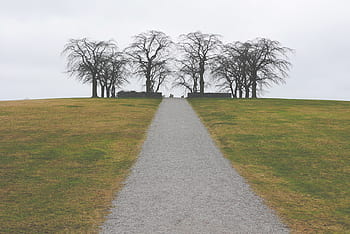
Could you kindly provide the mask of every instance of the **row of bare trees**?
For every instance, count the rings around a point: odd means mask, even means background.
[[[115,41],[92,41],[85,38],[81,39],[71,39],[64,47],[63,54],[67,56],[67,72],[83,81],[92,83],[92,97],[97,97],[97,86],[101,86],[101,96],[114,97],[117,88],[128,82],[128,77],[134,75],[144,80],[147,93],[158,92],[167,81],[172,80],[172,86],[184,88],[185,92],[204,94],[206,86],[213,84],[223,91],[230,91],[234,98],[256,98],[258,92],[274,83],[283,83],[291,66],[287,56],[291,49],[284,47],[277,41],[261,38],[245,42],[237,42],[226,44],[222,43],[219,35],[203,33],[199,31],[181,35],[179,42],[175,43],[164,32],[154,31],[149,31],[135,36],[133,42],[124,51],[118,51]]]

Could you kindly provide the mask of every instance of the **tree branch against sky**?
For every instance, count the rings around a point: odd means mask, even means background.
[[[2,1],[0,12],[1,23],[0,32],[0,77],[1,81],[0,100],[34,98],[91,96],[91,83],[82,86],[78,79],[66,79],[66,60],[58,56],[68,39],[88,37],[97,41],[114,38],[123,49],[129,45],[131,36],[149,29],[161,31],[175,39],[179,35],[199,30],[203,32],[223,35],[224,42],[245,41],[257,37],[270,38],[296,50],[298,54],[289,60],[295,65],[290,69],[288,82],[284,85],[274,85],[268,88],[268,92],[259,93],[259,84],[256,92],[264,97],[311,98],[350,100],[350,81],[347,69],[350,59],[347,52],[350,48],[350,32],[348,25],[350,25],[350,1],[344,0],[333,1],[329,0],[294,0],[278,1],[274,0],[252,1],[239,0],[235,1],[221,0],[214,2],[208,0],[176,1],[153,0],[145,1],[113,1],[105,0],[84,2],[80,0],[70,1],[52,1],[26,0],[20,1]],[[129,84],[124,86],[126,90],[140,90],[139,82],[133,78]],[[183,88],[176,87],[170,92],[176,96],[183,95]],[[207,70],[203,77],[205,82],[211,81]],[[204,90],[210,92],[215,91],[215,84]],[[169,90],[162,91],[169,96]],[[313,88],[316,84],[318,89]]]
[[[96,41],[90,40],[86,38],[80,39],[70,39],[64,47],[62,54],[67,56],[67,73],[71,75],[76,77],[81,80],[85,83],[90,82],[92,83],[92,98],[98,97],[97,92],[97,88],[99,76],[102,64],[106,55],[115,49],[116,45],[115,45],[114,41]]]
[[[119,52],[115,41],[95,41],[84,38],[80,39],[72,39],[66,44],[62,53],[67,56],[67,72],[72,76],[76,76],[80,81],[92,83],[92,97],[97,97],[97,86],[100,85],[101,91],[101,96],[114,97],[116,88],[120,88],[124,84],[128,83],[131,74],[135,74],[140,78],[145,80],[146,93],[160,92],[160,88],[172,79],[173,88],[179,87],[184,88],[186,92],[204,94],[204,89],[209,83],[204,81],[204,74],[212,75],[212,83],[222,91],[228,90],[234,98],[242,98],[244,93],[246,98],[257,98],[257,90],[266,87],[270,87],[272,83],[276,84],[284,83],[291,65],[288,55],[292,50],[287,47],[283,47],[280,42],[264,38],[258,38],[244,42],[238,41],[224,45],[216,34],[204,34],[198,31],[180,36],[180,41],[175,48],[170,38],[162,32],[152,30],[135,36],[133,43],[122,52]],[[131,65],[132,71],[126,68]],[[177,53],[177,59],[173,59]]]
[[[182,34],[179,41],[178,46],[183,55],[182,58],[184,60],[191,60],[187,63],[191,63],[193,59],[198,62],[197,68],[198,66],[199,79],[200,93],[204,95],[205,81],[204,75],[205,73],[209,62],[214,58],[220,47],[222,43],[219,38],[219,35],[213,34],[206,34],[199,31],[195,31],[197,32],[193,32],[186,34]]]
[[[163,32],[151,30],[144,33],[139,34],[135,36],[133,42],[125,51],[129,57],[131,61],[134,70],[134,74],[145,80],[146,93],[154,92],[152,83],[157,79],[155,76],[161,74],[156,72],[162,70],[166,72],[168,64],[171,60],[171,47],[173,43],[170,38],[170,37],[163,33]],[[161,81],[160,85],[163,83]]]
[[[261,90],[264,87],[270,87],[272,83],[278,84],[283,83],[288,76],[288,72],[291,66],[291,63],[288,58],[288,53],[292,52],[291,48],[283,47],[280,42],[264,38],[258,38],[251,41],[230,43],[223,46],[222,53],[216,56],[212,68],[212,75],[219,84],[217,85],[222,88],[230,91],[233,97],[242,97],[243,90],[244,88],[245,98],[257,98],[257,91],[259,85]],[[237,90],[239,93],[237,96]]]
[[[101,68],[100,80],[101,84],[101,97],[105,97],[103,96],[104,91],[105,89],[107,98],[116,96],[115,92],[117,88],[121,88],[123,84],[129,83],[128,78],[128,73],[127,69],[128,61],[122,52],[114,51],[108,54],[103,58],[103,62]]]
[[[288,72],[292,64],[290,62],[288,58],[288,54],[292,52],[293,50],[287,47],[283,47],[280,42],[264,38],[259,38],[247,43],[249,43],[254,47],[250,54],[248,61],[249,66],[250,70],[250,77],[252,88],[252,98],[257,98],[257,86],[260,82],[261,85],[267,84],[269,85],[271,81],[276,84],[283,83],[288,76]]]
[[[196,56],[192,56],[191,54],[187,54],[181,59],[177,59],[176,64],[176,70],[175,79],[173,82],[173,87],[180,87],[185,89],[185,91],[192,93],[197,93],[198,91],[199,69],[199,64],[197,58],[196,60]]]

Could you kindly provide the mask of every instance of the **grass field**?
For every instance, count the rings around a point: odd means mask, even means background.
[[[254,100],[193,99],[189,101],[200,116],[226,157],[231,160],[233,165],[247,180],[256,192],[263,197],[268,205],[276,210],[286,224],[290,226],[294,232],[303,233],[350,233],[350,102],[299,100],[258,99]]]
[[[58,99],[50,100],[12,101],[0,102],[0,233],[79,233],[83,232],[94,233],[103,220],[111,201],[137,156],[147,128],[152,119],[160,100],[145,99]]]

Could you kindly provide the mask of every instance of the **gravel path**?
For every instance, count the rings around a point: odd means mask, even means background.
[[[124,187],[113,202],[114,207],[102,228],[102,233],[288,233],[288,230],[251,190],[244,180],[231,166],[228,160],[224,158],[211,139],[208,133],[186,100],[182,99],[164,99],[160,106],[153,122],[149,130],[148,135],[138,159]]]

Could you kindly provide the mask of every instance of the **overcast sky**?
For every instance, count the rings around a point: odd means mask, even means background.
[[[131,42],[133,35],[150,30],[160,30],[177,40],[179,35],[199,30],[205,33],[221,34],[224,42],[243,41],[260,37],[265,37],[280,41],[283,45],[296,50],[291,59],[293,66],[286,84],[272,87],[265,92],[263,97],[305,98],[350,100],[350,16],[350,1],[346,0],[209,0],[98,0],[0,0],[0,100],[57,97],[89,97],[91,93],[90,85],[83,85],[65,74],[65,58],[59,55],[68,39],[86,37],[97,40],[115,39],[121,49]],[[142,90],[141,84],[136,81],[124,89]],[[181,95],[181,91],[162,89],[163,93]]]

